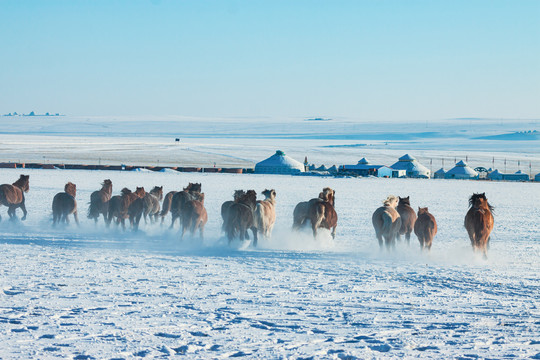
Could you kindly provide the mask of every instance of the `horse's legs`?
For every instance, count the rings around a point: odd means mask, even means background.
[[[80,227],[80,224],[78,218],[78,214],[76,210],[73,214],[75,221],[78,227],[79,225]]]
[[[20,206],[20,207],[23,212],[23,217],[21,218],[21,222],[22,221],[26,220],[27,214],[27,212],[24,201],[23,201]]]
[[[376,233],[376,237],[377,237],[380,248],[381,249],[382,249],[384,244],[383,243],[383,238],[381,234],[380,233]]]
[[[172,219],[171,224],[169,228],[172,229],[173,229],[174,225],[175,222],[178,216],[176,216],[176,215],[172,213],[172,215],[171,213]]]
[[[410,245],[411,231],[407,231],[407,233],[405,235],[405,239],[407,240],[407,244]]]
[[[257,247],[258,243],[257,228],[255,227],[251,227],[251,229],[253,233],[254,238],[253,242],[253,246],[256,247]]]
[[[333,239],[335,239],[335,236],[337,225],[333,227],[332,232],[331,234]]]

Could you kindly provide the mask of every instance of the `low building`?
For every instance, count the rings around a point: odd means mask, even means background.
[[[540,173],[539,173],[535,175],[534,181],[536,182],[540,182]]]
[[[520,170],[515,173],[511,174],[507,174],[499,172],[497,169],[488,174],[487,178],[490,180],[494,180],[515,181],[530,181],[529,175],[525,173],[524,173]]]
[[[445,175],[445,179],[478,179],[479,175],[476,171],[468,166],[467,163],[461,160],[456,164],[454,168],[450,169]]]
[[[408,155],[410,154],[406,154],[400,158],[398,162],[390,166],[393,169],[405,169],[407,177],[416,178],[430,178],[431,174],[430,170],[426,167],[418,162],[415,157]]]
[[[381,166],[377,171],[377,176],[380,177],[391,178],[395,178],[406,177],[406,171],[403,169],[394,169],[387,166]]]
[[[288,156],[282,151],[278,150],[275,154],[268,158],[260,162],[255,165],[255,173],[278,174],[296,174],[304,172],[304,165],[298,161]]]
[[[377,170],[384,165],[379,165],[371,164],[371,162],[365,158],[361,158],[356,165],[342,165],[340,169],[345,172],[352,173],[356,174],[360,176],[377,176]]]

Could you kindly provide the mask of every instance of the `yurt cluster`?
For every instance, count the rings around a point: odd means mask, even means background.
[[[317,166],[308,163],[307,156],[302,164],[278,149],[274,155],[256,164],[254,173],[273,174],[280,174],[326,176],[347,176],[392,178],[457,179],[506,181],[540,181],[540,172],[532,180],[529,175],[520,170],[515,173],[504,173],[496,169],[478,167],[473,169],[463,160],[457,161],[451,169],[447,170],[441,168],[433,173],[430,169],[422,164],[414,157],[408,154],[403,155],[393,165],[374,164],[364,157],[357,164],[326,167],[325,165]]]

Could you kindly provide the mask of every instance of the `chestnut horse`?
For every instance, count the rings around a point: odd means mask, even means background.
[[[311,199],[313,200],[298,203],[295,207],[293,213],[293,224],[292,228],[296,231],[303,227],[309,219],[309,215],[310,201],[313,201],[317,199]],[[325,200],[328,196],[329,188],[324,188],[323,192],[319,193],[319,199]],[[326,191],[328,193],[325,193],[325,189]]]
[[[184,206],[181,223],[182,223],[182,231],[181,238],[183,238],[187,229],[190,229],[191,236],[193,237],[197,229],[199,230],[200,234],[200,238],[203,239],[204,234],[204,227],[208,219],[207,211],[204,206],[204,200],[205,196],[204,193],[193,193],[193,199],[188,201]]]
[[[257,228],[255,222],[254,213],[257,205],[256,194],[255,190],[249,190],[230,206],[226,218],[226,223],[224,223],[224,229],[230,244],[235,237],[241,240],[249,239],[247,231],[250,228],[254,235],[253,245],[257,247]]]
[[[331,234],[333,239],[335,239],[335,235],[338,217],[335,208],[335,191],[330,188],[324,188],[322,193],[318,196],[320,197],[309,201],[308,216],[311,221],[313,234],[313,237],[316,238],[318,228],[325,228],[329,230],[332,229]]]
[[[223,222],[222,229],[222,231],[225,231],[225,226],[228,222],[228,218],[230,206],[236,202],[237,202],[247,193],[243,190],[236,190],[234,193],[233,198],[234,200],[225,201],[222,205],[221,208],[221,214]]]
[[[64,192],[57,193],[54,197],[52,202],[53,222],[53,227],[57,222],[64,221],[65,223],[69,223],[68,215],[73,214],[76,223],[79,225],[78,217],[77,212],[77,203],[75,199],[76,195],[76,185],[68,181],[64,188]]]
[[[411,234],[414,230],[414,226],[417,216],[410,204],[409,196],[405,197],[406,198],[399,197],[399,201],[396,209],[400,216],[401,220],[401,224],[400,229],[397,236],[397,239],[400,240],[400,235],[405,235],[408,244],[410,241]]]
[[[179,191],[169,191],[165,196],[163,200],[161,214],[160,212],[161,220],[161,224],[163,224],[165,217],[168,213],[170,210],[173,196]]]
[[[110,179],[107,179],[103,181],[101,189],[92,193],[90,197],[90,200],[88,212],[88,218],[96,220],[95,221],[96,224],[100,215],[103,215],[104,221],[107,222],[107,218],[109,202],[111,200],[112,192],[112,183]]]
[[[160,202],[163,198],[163,186],[160,187],[156,186],[146,194],[143,199],[143,213],[146,224],[148,215],[152,222],[157,221],[160,211]]]
[[[398,199],[396,196],[390,195],[383,202],[383,206],[376,209],[372,216],[372,221],[380,247],[381,249],[383,246],[383,237],[387,248],[388,249],[395,247],[395,241],[401,226],[401,219],[399,214],[396,209],[398,203]]]
[[[14,183],[12,185],[8,184],[4,184],[0,185],[0,204],[8,207],[8,214],[13,221],[16,215],[15,210],[20,207],[23,212],[23,216],[21,219],[23,222],[26,219],[27,213],[25,205],[25,200],[24,193],[29,191],[29,175],[20,175],[20,178]]]
[[[170,228],[173,228],[174,224],[177,218],[182,223],[182,213],[185,208],[185,204],[189,201],[195,199],[194,195],[201,192],[202,187],[200,183],[189,183],[187,187],[180,191],[174,194],[171,200],[171,204],[170,209],[172,217]]]
[[[437,232],[437,224],[435,219],[433,215],[429,212],[427,207],[423,208],[418,207],[418,216],[416,221],[414,225],[414,232],[418,238],[422,250],[426,249],[429,250],[431,249],[433,239]]]
[[[138,228],[138,224],[142,215],[143,209],[143,203],[142,198],[146,193],[143,187],[137,187],[135,193],[126,188],[122,188],[120,196],[113,196],[110,201],[108,209],[108,214],[107,221],[109,225],[114,218],[116,218],[116,225],[121,224],[123,229],[125,230],[125,220],[129,218],[131,226],[136,230]]]
[[[487,258],[487,249],[490,238],[490,234],[494,226],[493,212],[494,208],[488,202],[485,193],[474,193],[469,199],[469,204],[470,208],[466,214],[464,224],[469,236],[473,249],[476,250],[482,251],[484,258]]]
[[[255,218],[255,223],[258,230],[266,239],[270,238],[274,224],[276,219],[275,207],[276,201],[275,203],[276,191],[273,189],[269,190],[265,189],[261,194],[265,196],[265,199],[261,201],[257,201],[256,209],[254,214]]]

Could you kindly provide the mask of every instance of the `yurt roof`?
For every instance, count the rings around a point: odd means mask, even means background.
[[[357,162],[359,163],[357,164],[366,165],[370,164],[370,161],[364,157],[365,158],[363,158]]]
[[[398,159],[400,160],[398,161],[413,161],[417,159],[415,158],[414,157],[409,155],[410,154],[406,154]]]
[[[282,151],[278,150],[275,154],[264,160],[256,164],[256,167],[282,167],[295,168],[304,171],[304,165],[298,161],[288,156]]]
[[[436,174],[444,174],[447,172],[443,169],[445,168],[441,168],[434,173]]]
[[[456,174],[462,175],[477,176],[478,174],[477,172],[468,166],[465,162],[461,161],[457,163],[455,167],[449,170],[446,174],[450,174],[458,175]]]

